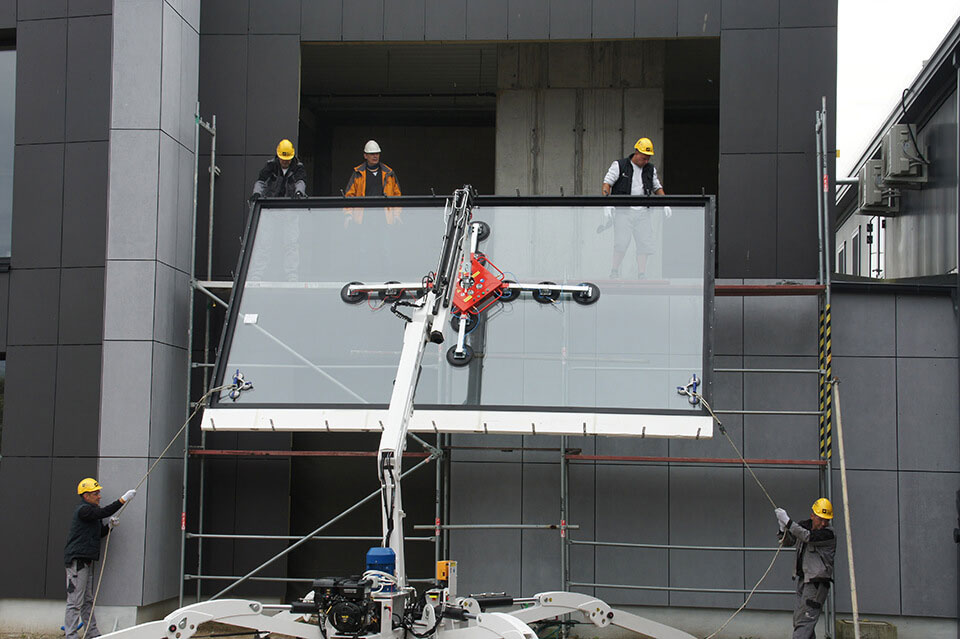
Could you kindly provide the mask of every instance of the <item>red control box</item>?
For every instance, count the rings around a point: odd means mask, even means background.
[[[463,277],[458,281],[453,298],[453,306],[462,313],[479,312],[501,296],[503,284],[503,273],[481,255],[473,254],[471,257],[470,272],[468,277]]]

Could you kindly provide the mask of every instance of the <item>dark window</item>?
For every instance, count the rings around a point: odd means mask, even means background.
[[[844,241],[841,246],[837,251],[836,272],[839,274],[846,274],[846,242]]]
[[[13,197],[13,189],[15,108],[16,60],[15,48],[0,48],[0,259],[11,257],[11,228]]]
[[[851,261],[852,265],[851,274],[859,276],[861,273],[861,268],[860,259],[861,255],[860,246],[860,229],[858,225],[851,238]]]

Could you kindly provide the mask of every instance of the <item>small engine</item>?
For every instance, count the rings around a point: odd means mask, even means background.
[[[380,632],[380,605],[371,597],[371,581],[367,579],[327,577],[313,581],[314,601],[319,616],[324,616],[337,631],[345,635],[356,636],[370,632]]]

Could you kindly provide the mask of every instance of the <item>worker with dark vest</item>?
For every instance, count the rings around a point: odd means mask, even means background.
[[[654,151],[652,141],[645,137],[638,140],[631,155],[613,162],[605,175],[601,188],[603,195],[664,195],[664,190],[658,178],[656,169],[651,161]],[[610,275],[611,279],[619,278],[621,265],[632,237],[635,243],[639,280],[645,277],[648,256],[654,253],[653,230],[650,211],[645,207],[621,208],[607,207],[605,214],[608,219],[608,224],[614,225],[614,248],[612,266]]]
[[[87,624],[83,639],[89,639],[100,636],[93,613],[94,585],[94,562],[99,560],[101,541],[119,522],[119,518],[113,515],[135,496],[136,490],[128,490],[121,498],[102,508],[100,504],[102,486],[93,478],[85,478],[78,484],[77,492],[81,500],[74,511],[64,552],[67,599],[64,628],[66,635],[65,639],[78,639],[80,626]],[[106,526],[101,520],[110,518]]]

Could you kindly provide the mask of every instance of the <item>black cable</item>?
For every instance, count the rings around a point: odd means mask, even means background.
[[[924,156],[919,146],[912,126],[908,124],[907,126],[910,137],[918,156],[917,158],[911,158],[925,165],[930,165],[930,163]],[[910,90],[909,86],[903,90],[901,97],[901,107],[904,120],[906,120],[907,112],[906,113],[905,99]]]

